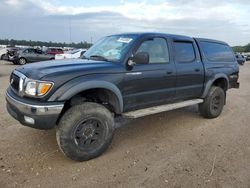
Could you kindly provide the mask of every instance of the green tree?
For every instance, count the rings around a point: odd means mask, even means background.
[[[35,41],[29,40],[30,41],[24,40],[18,40],[10,39],[12,40],[6,39],[0,39],[0,44],[4,45],[8,45],[12,46],[16,45],[31,46],[37,46],[58,47],[65,47],[82,48],[89,48],[92,44],[89,43],[85,41],[82,41],[78,43],[64,43],[48,41],[50,42]]]

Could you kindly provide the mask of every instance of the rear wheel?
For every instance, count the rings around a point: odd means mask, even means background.
[[[27,60],[24,58],[19,58],[18,64],[23,65],[27,63]]]
[[[99,104],[86,102],[82,104],[71,107],[63,116],[60,121],[56,132],[57,138],[57,142],[61,150],[65,155],[73,160],[79,161],[83,161],[91,159],[97,157],[103,153],[107,149],[111,142],[114,132],[114,119],[112,115],[107,108]]]
[[[203,103],[199,104],[199,110],[201,115],[206,118],[214,118],[218,117],[221,113],[223,109],[225,102],[225,92],[222,88],[214,86],[212,86],[206,98],[205,98]]]

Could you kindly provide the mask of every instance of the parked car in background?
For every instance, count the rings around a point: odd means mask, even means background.
[[[25,48],[27,49],[19,50],[19,51],[15,53],[14,57],[11,59],[9,60],[11,61],[15,64],[18,64],[23,65],[27,63],[36,62],[41,61],[52,60],[54,59],[54,55],[48,54],[43,52],[42,50],[30,48]]]
[[[14,56],[14,54],[21,48],[15,47],[8,47],[6,48],[1,51],[1,55],[0,56],[1,60],[5,60],[10,61]]]
[[[0,50],[0,59],[3,60],[5,59],[7,53],[7,49],[5,48],[1,49]]]
[[[77,50],[68,51],[67,53],[61,54],[56,54],[55,57],[56,60],[65,59],[72,59],[79,58],[88,50],[84,49],[75,49]]]
[[[63,54],[64,53],[62,49],[60,48],[49,48],[46,52],[46,54],[54,55],[59,54]]]
[[[246,57],[246,61],[250,61],[250,55],[247,55]]]
[[[244,64],[246,60],[244,56],[240,54],[236,54],[236,56],[235,54],[238,64],[243,65],[244,65]]]

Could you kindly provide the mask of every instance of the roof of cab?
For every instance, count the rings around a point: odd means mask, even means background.
[[[129,32],[131,33],[126,33],[116,34],[119,35],[134,35],[132,34],[140,36],[154,35],[158,35],[165,36],[171,38],[175,40],[184,40],[193,41],[195,38],[195,40],[200,42],[201,41],[211,42],[224,44],[228,45],[228,44],[222,41],[211,39],[203,38],[199,38],[191,37],[183,35],[169,34],[165,33],[151,32]]]
[[[140,36],[155,35],[159,35],[169,37],[169,38],[180,39],[185,40],[183,39],[189,40],[193,40],[193,38],[188,36],[181,35],[169,34],[164,33],[152,32],[129,32],[131,33],[126,33],[114,34],[117,35],[136,35]],[[111,36],[113,36],[112,34]]]
[[[182,40],[185,41],[193,41],[195,40],[199,42],[205,41],[206,42],[220,43],[221,44],[227,45],[230,46],[225,42],[221,41],[212,39],[202,38],[191,37],[183,35],[169,34],[165,33],[151,32],[128,32],[130,33],[126,33],[114,34],[117,35],[130,35],[147,36],[147,35],[154,36],[152,35],[164,36],[168,38],[172,38],[173,40],[182,41]],[[109,36],[113,36],[115,35],[111,35]]]
[[[229,45],[225,42],[221,41],[212,39],[202,38],[195,38],[196,41],[201,42],[210,42],[222,44],[227,45]]]

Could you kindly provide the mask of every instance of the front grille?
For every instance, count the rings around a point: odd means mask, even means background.
[[[19,80],[20,80],[19,76],[18,76],[13,73],[12,73],[11,77],[10,81],[11,79],[10,83],[11,81],[11,86],[14,90],[18,92],[19,88]]]

